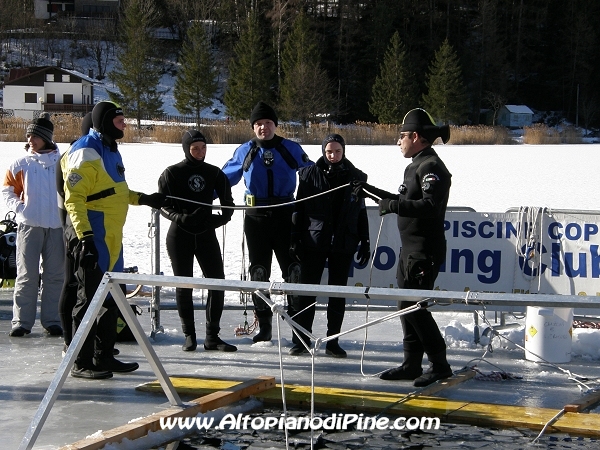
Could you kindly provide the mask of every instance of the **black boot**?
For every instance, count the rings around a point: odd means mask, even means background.
[[[427,355],[430,362],[430,367],[424,374],[414,380],[413,386],[417,387],[423,387],[431,384],[437,381],[451,377],[453,373],[450,366],[447,361],[446,356],[446,349],[433,355]]]
[[[379,376],[380,379],[385,380],[414,380],[421,376],[423,372],[421,367],[423,355],[423,352],[409,352],[405,350],[404,353],[404,360],[401,366],[384,371]]]
[[[109,306],[99,319],[96,334],[96,349],[94,357],[94,364],[98,369],[111,372],[125,373],[134,371],[139,368],[139,364],[135,362],[125,363],[114,358],[114,347],[117,335],[117,327],[118,307],[116,306]]]
[[[311,347],[311,343],[309,338],[302,333],[298,332],[301,337],[298,337],[294,332],[292,338],[293,345],[290,349],[288,353],[293,356],[299,356],[310,352],[306,349]],[[311,331],[310,329],[306,331]],[[306,345],[305,347],[304,342]]]
[[[237,351],[237,347],[233,345],[227,343],[222,340],[218,335],[220,328],[219,326],[211,322],[207,322],[206,329],[206,337],[204,343],[204,349],[207,351],[212,351],[233,352]]]
[[[346,351],[341,348],[339,344],[338,339],[334,339],[332,340],[327,342],[326,345],[326,354],[335,358],[345,358],[348,356],[347,355]]]
[[[184,351],[195,351],[197,347],[196,333],[195,332],[190,334],[185,334],[185,342],[182,347],[183,352]]]
[[[264,315],[264,311],[260,311],[261,315],[256,314],[258,319],[259,325],[259,333],[253,337],[253,343],[264,341],[271,341],[272,337],[272,315]]]

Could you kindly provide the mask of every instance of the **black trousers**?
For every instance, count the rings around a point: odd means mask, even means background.
[[[61,321],[61,325],[63,329],[63,337],[65,344],[70,345],[73,335],[73,310],[77,302],[77,288],[78,284],[76,276],[76,255],[73,249],[69,245],[65,237],[65,259],[64,263],[65,277],[60,299],[59,300],[59,316]]]
[[[248,250],[250,266],[250,276],[252,281],[268,281],[270,278],[273,253],[275,254],[278,263],[284,280],[289,281],[290,271],[294,262],[289,254],[293,206],[271,208],[247,211],[244,220],[244,229]],[[253,301],[257,315],[261,317],[272,316],[272,311],[264,301],[253,294]],[[292,311],[291,301],[288,297],[288,311]]]
[[[118,308],[113,298],[109,294],[103,304],[104,310],[94,321],[91,329],[79,353],[76,363],[80,368],[90,368],[96,353],[106,357],[112,356],[117,334],[117,326]],[[84,269],[78,266],[76,276],[78,282],[77,291],[77,301],[73,309],[73,335],[75,334],[83,319],[103,277],[104,271],[97,267],[93,269]],[[125,293],[125,285],[120,285],[121,290]]]
[[[175,276],[193,277],[194,258],[198,262],[205,278],[225,279],[221,250],[214,229],[210,229],[198,234],[194,234],[184,231],[173,222],[170,227],[166,239],[167,252],[170,258],[173,270]],[[184,334],[195,333],[194,314],[192,295],[192,288],[176,288],[176,303]],[[218,290],[209,290],[206,309],[207,335],[218,335],[224,303],[224,291]]]
[[[353,259],[353,254],[330,252],[323,252],[303,249],[302,255],[300,280],[302,284],[320,284],[326,261],[328,265],[328,285],[337,286],[346,286],[348,280],[350,267]],[[335,297],[329,297],[327,309],[327,336],[338,334],[341,330],[345,311],[345,298]],[[312,296],[300,296],[298,310],[302,312],[296,315],[295,321],[306,329],[311,332],[316,309],[314,304],[316,297]],[[299,343],[298,339],[294,333],[293,338],[293,343]],[[309,339],[305,337],[305,342]]]
[[[446,349],[446,344],[432,315],[428,309],[420,309],[416,311],[400,317],[404,335],[403,340],[404,351],[410,353],[421,356],[425,353],[429,355],[434,355]],[[406,273],[405,260],[401,254],[398,270],[397,280],[399,288],[409,289],[430,290],[434,288],[435,280],[439,272],[440,264],[434,264],[431,268],[431,272],[426,277],[421,280],[409,277]],[[415,302],[407,301],[400,301],[398,307],[402,309],[415,305]]]

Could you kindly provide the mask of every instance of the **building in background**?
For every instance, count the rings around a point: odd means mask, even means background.
[[[69,113],[83,116],[93,108],[94,96],[94,80],[76,71],[50,66],[35,67],[11,69],[5,82],[3,92],[3,112],[8,115],[12,115],[29,120],[36,118],[43,111],[51,113]]]

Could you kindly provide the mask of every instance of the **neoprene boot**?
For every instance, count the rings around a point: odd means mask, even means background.
[[[197,347],[196,332],[195,328],[195,324],[193,321],[188,323],[186,322],[182,322],[182,330],[185,337],[185,341],[182,347],[182,351],[195,351]]]
[[[204,343],[204,349],[207,351],[212,351],[233,352],[237,351],[237,347],[233,345],[227,343],[222,340],[218,335],[220,328],[219,326],[209,323],[207,323],[206,328],[206,337]]]
[[[253,337],[253,342],[271,341],[272,337],[272,315],[264,315],[264,311],[256,311],[259,325],[259,333]],[[270,311],[265,311],[270,312]]]
[[[423,357],[423,352],[409,352],[404,349],[404,362],[398,367],[386,370],[379,375],[379,378],[385,380],[414,380],[421,376],[423,372],[421,365]]]
[[[115,359],[113,351],[117,335],[117,327],[118,307],[115,305],[107,309],[99,319],[96,334],[96,347],[94,361],[95,366],[101,370],[113,372],[125,373],[134,371],[139,368],[139,364],[135,362],[123,362]]]
[[[346,358],[347,356],[347,352],[340,347],[339,343],[337,338],[326,343],[326,354],[335,358]]]
[[[416,378],[413,384],[416,387],[423,387],[431,384],[437,381],[451,377],[453,373],[446,357],[446,349],[433,355],[427,355],[430,362],[430,368],[424,373],[420,377]]]

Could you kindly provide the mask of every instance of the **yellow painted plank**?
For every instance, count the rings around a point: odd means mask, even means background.
[[[403,393],[381,392],[330,387],[315,387],[315,407],[332,411],[338,409],[349,412],[378,413],[386,408],[390,415],[415,416],[434,416],[452,423],[463,423],[482,426],[511,427],[524,427],[539,430],[559,412],[555,409],[481,403],[469,401],[451,400],[429,395],[439,391],[441,386],[431,386],[432,389],[426,389],[417,396],[412,396],[395,405],[395,403],[407,396]],[[600,436],[600,414],[567,413],[551,427],[552,432],[563,432],[575,435]],[[310,386],[286,385],[286,404],[309,408],[310,404]],[[175,385],[191,391],[195,389],[208,389],[208,385],[223,386],[218,380],[194,379],[182,380],[172,379]],[[255,396],[266,403],[281,406],[281,386],[277,384],[276,388],[264,391]],[[151,388],[155,391],[162,392],[160,384],[156,381]],[[462,381],[474,375],[466,372]],[[451,381],[450,386],[461,381]]]

